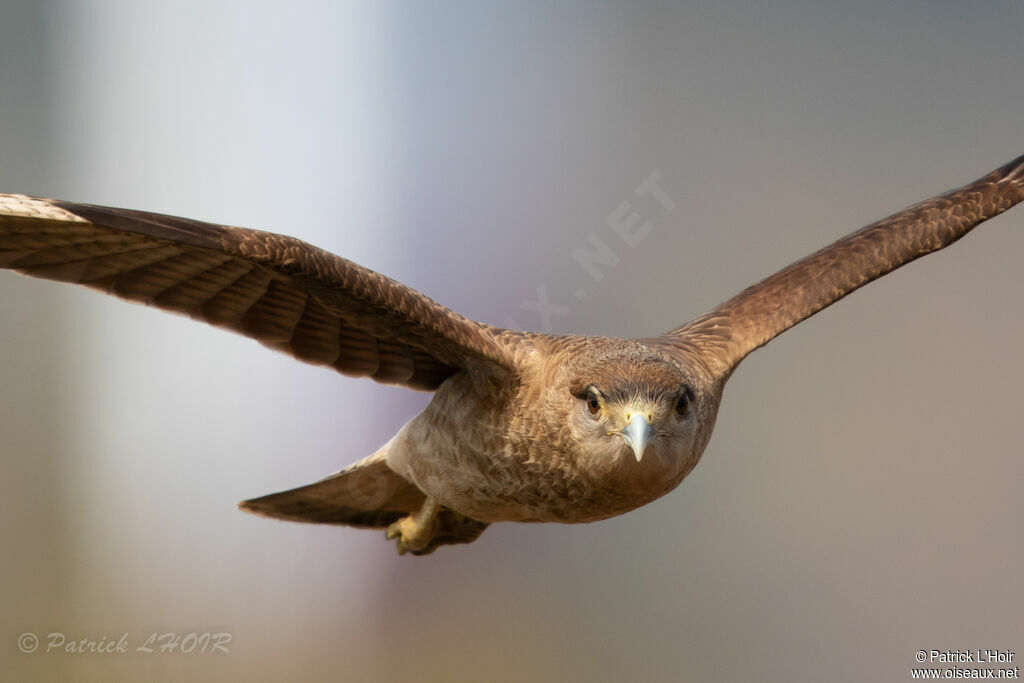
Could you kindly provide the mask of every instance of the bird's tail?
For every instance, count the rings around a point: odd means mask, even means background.
[[[426,498],[422,492],[388,467],[384,457],[385,449],[381,449],[372,455],[339,472],[312,484],[244,501],[239,504],[240,509],[262,516],[293,521],[343,525],[364,528],[385,528],[393,522],[419,509]]]

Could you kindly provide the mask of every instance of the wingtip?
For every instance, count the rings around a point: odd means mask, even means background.
[[[259,499],[249,499],[238,502],[236,505],[239,510],[244,512],[261,516],[265,516],[258,503]]]
[[[68,222],[87,223],[85,219],[59,206],[51,199],[35,197],[22,194],[14,194],[2,193],[0,197],[0,216],[8,216],[14,218],[21,218],[53,220]]]

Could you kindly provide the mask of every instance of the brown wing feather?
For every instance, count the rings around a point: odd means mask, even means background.
[[[0,195],[0,266],[33,276],[75,283],[234,330],[306,362],[330,367],[344,373],[429,391],[460,369],[500,374],[511,367],[511,359],[497,337],[511,334],[464,318],[398,282],[289,236],[210,224],[184,218],[15,195]]]
[[[727,376],[744,357],[786,330],[871,281],[913,260],[951,244],[980,223],[1003,212],[1024,199],[1024,155],[970,184],[927,200],[863,228],[845,237],[748,288],[708,313],[660,337],[659,343],[696,346],[718,376]]]

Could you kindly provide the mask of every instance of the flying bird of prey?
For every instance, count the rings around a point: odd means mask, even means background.
[[[14,195],[0,195],[0,266],[33,276],[79,284],[233,330],[301,360],[352,375],[435,393],[429,405],[374,454],[319,482],[240,503],[243,510],[280,519],[384,529],[402,553],[427,554],[442,545],[473,542],[490,523],[505,521],[582,523],[604,519],[644,505],[674,489],[696,465],[711,435],[724,386],[740,362],[753,350],[865,284],[917,258],[951,244],[980,223],[1024,200],[1024,155],[972,183],[920,203],[851,234],[750,287],[703,316],[657,337],[637,339],[532,334],[502,329],[469,320],[396,281],[288,236],[150,213]]]

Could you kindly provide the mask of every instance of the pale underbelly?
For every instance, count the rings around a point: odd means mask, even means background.
[[[470,419],[460,422],[461,429],[444,429],[450,425],[426,419],[422,414],[405,426],[386,446],[386,456],[389,467],[446,507],[478,521],[489,523],[503,521],[585,523],[616,516],[655,500],[676,487],[690,468],[677,460],[647,456],[639,463],[624,446],[621,456],[608,455],[598,460],[606,466],[595,466],[593,457],[585,466],[572,454],[533,451],[533,443],[519,439],[517,448],[510,446],[507,434],[497,434],[483,429],[466,434],[465,424],[481,424]]]
[[[503,453],[495,455],[470,454],[463,451],[458,454],[423,453],[410,460],[406,476],[425,493],[449,508],[482,522],[508,521],[582,523],[595,521],[619,515],[648,503],[676,487],[682,477],[668,472],[661,472],[626,482],[613,476],[605,477],[581,474],[574,468],[554,461],[543,463],[526,458],[518,459]],[[639,463],[633,462],[626,466],[640,467]]]

